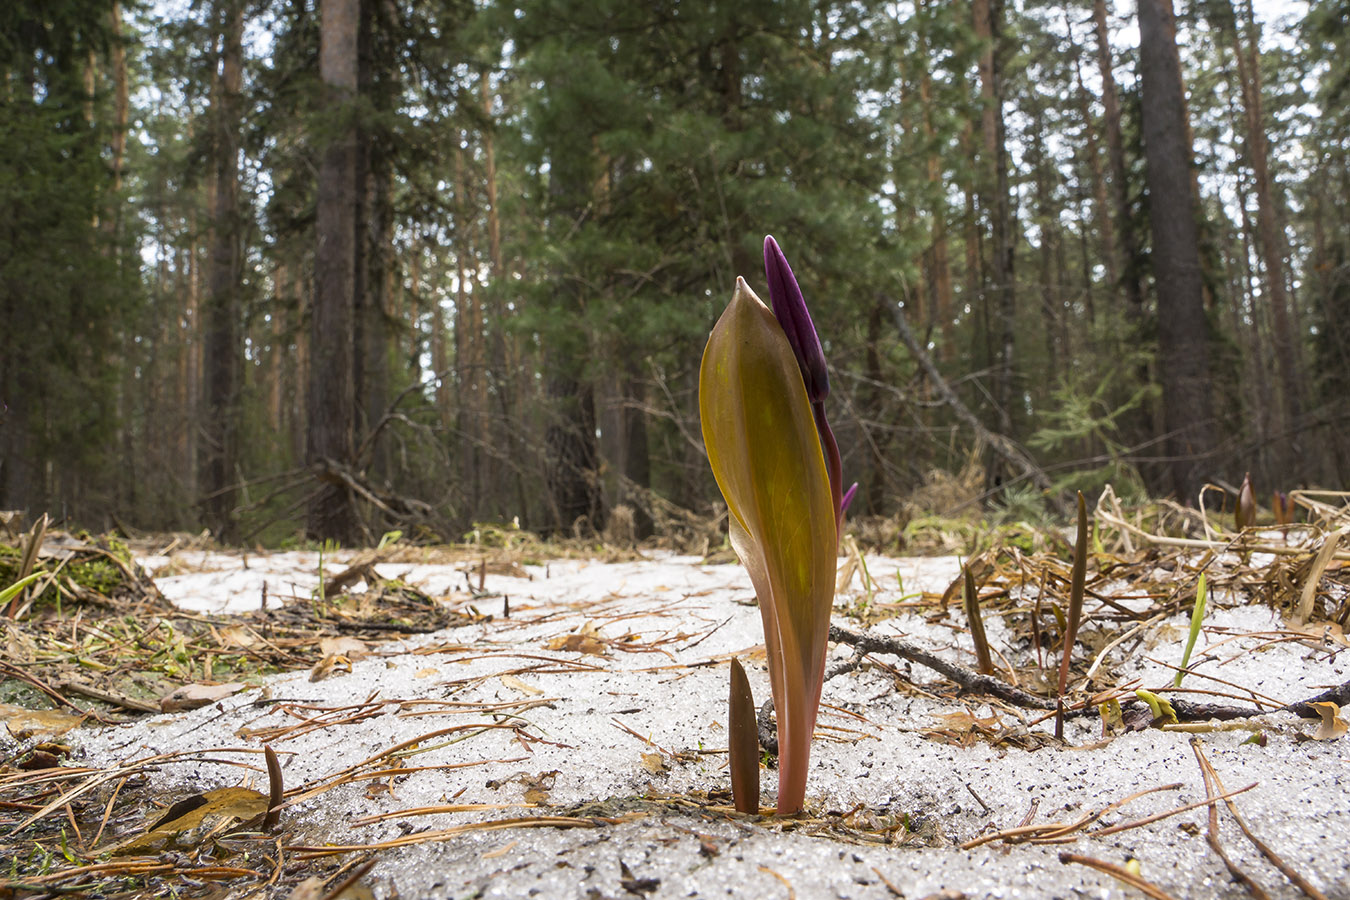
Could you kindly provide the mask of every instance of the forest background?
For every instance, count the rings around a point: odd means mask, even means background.
[[[110,0],[6,0],[0,27],[0,505],[94,527],[211,530],[219,539],[277,544],[305,536],[357,543],[409,524],[452,540],[484,521],[567,535],[600,531],[618,506],[638,537],[717,510],[696,416],[701,349],[739,274],[762,286],[761,239],[774,233],[795,265],[832,363],[831,416],[861,515],[910,515],[914,497],[958,472],[982,480],[986,502],[1017,510],[1040,509],[1069,488],[1194,499],[1206,480],[1236,485],[1248,470],[1263,489],[1345,485],[1350,453],[1350,2],[1141,1],[1131,9],[1093,2],[620,2],[616,0],[214,0],[119,4]]]

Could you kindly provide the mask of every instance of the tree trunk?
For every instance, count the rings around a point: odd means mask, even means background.
[[[1094,0],[1093,11],[1099,72],[1102,84],[1102,99],[1108,150],[1111,193],[1114,201],[1115,233],[1119,242],[1120,265],[1126,302],[1125,310],[1128,321],[1139,322],[1143,313],[1143,289],[1140,273],[1138,244],[1134,233],[1128,193],[1128,178],[1124,153],[1124,142],[1118,94],[1113,72],[1112,54],[1107,23],[1108,12],[1105,0]]]
[[[480,82],[484,118],[487,123],[483,131],[483,140],[489,248],[490,277],[495,280],[501,276],[502,257],[495,150],[495,143],[493,111],[493,97],[489,74],[486,70],[481,73]]]
[[[113,183],[112,188],[114,194],[120,193],[122,186],[129,111],[129,98],[125,43],[123,37],[121,3],[114,1],[110,13],[111,40],[110,45],[111,66],[114,85],[114,119],[111,139]]]
[[[388,273],[393,263],[392,169],[386,144],[368,126],[358,130],[358,156],[356,190],[358,196],[355,281],[355,393],[358,409],[358,433],[365,435],[378,425],[389,404],[390,331]],[[393,113],[394,65],[389,58],[388,22],[377,21],[378,2],[362,2],[359,41],[358,91],[378,112],[385,115]],[[369,456],[357,461],[376,482],[388,479],[390,463],[387,441],[378,439],[368,449]]]
[[[1278,224],[1274,182],[1269,170],[1269,151],[1264,124],[1259,52],[1259,33],[1248,8],[1248,46],[1244,46],[1241,26],[1235,21],[1230,4],[1224,11],[1231,27],[1231,37],[1237,65],[1245,118],[1247,158],[1252,170],[1257,203],[1257,230],[1264,272],[1264,290],[1271,317],[1272,334],[1283,409],[1282,430],[1292,429],[1300,418],[1303,408],[1299,341],[1290,323],[1290,298],[1287,290],[1283,256],[1284,242]]]
[[[1090,109],[1089,96],[1083,81],[1079,48],[1074,40],[1071,24],[1066,20],[1070,42],[1075,81],[1075,92],[1085,137],[1085,150],[1092,187],[1093,213],[1101,243],[1101,252],[1108,283],[1114,288],[1121,283],[1121,252],[1118,245],[1112,210],[1108,196],[1096,126]],[[1092,284],[1089,280],[1085,285],[1086,297],[1090,326],[1095,324]],[[1083,222],[1083,231],[1087,232],[1087,223]],[[1083,264],[1087,265],[1087,257],[1085,252]]]
[[[596,420],[593,385],[576,374],[579,360],[562,358],[562,353],[554,353],[549,367],[553,370],[546,379],[546,395],[550,410],[550,420],[545,432],[546,474],[555,532],[565,534],[576,532],[583,534],[603,528],[604,518],[596,437]]]
[[[654,528],[650,495],[651,479],[645,389],[639,365],[631,360],[618,378],[622,395],[620,413],[622,449],[621,454],[621,477],[618,495],[619,501],[628,505],[633,511],[634,537],[640,540],[651,536]]]
[[[982,108],[982,205],[991,218],[992,256],[988,282],[995,300],[994,315],[997,322],[997,355],[993,388],[999,431],[1004,434],[1012,434],[1015,313],[1014,258],[1005,125],[1002,108],[1003,96],[1002,71],[1002,0],[973,0],[974,32],[983,44],[979,60]],[[998,480],[997,474],[991,471],[992,480]]]
[[[357,134],[350,117],[358,86],[358,35],[360,23],[360,0],[321,0],[320,77],[324,87],[326,108],[334,125],[332,136],[323,148],[317,185],[315,279],[309,387],[308,462],[314,466],[329,460],[345,465],[352,461],[355,425],[354,336],[355,301],[357,190]],[[307,530],[311,537],[352,543],[358,537],[358,523],[352,493],[339,483],[325,482],[309,508]]]
[[[454,154],[455,178],[454,226],[457,279],[455,329],[457,383],[459,405],[458,428],[461,445],[461,480],[470,511],[476,516],[483,500],[484,487],[489,481],[484,470],[484,448],[489,440],[486,432],[485,354],[483,348],[483,325],[475,248],[474,215],[476,204],[471,201],[471,177],[462,146],[469,141],[466,131]]]
[[[1041,310],[1047,359],[1046,374],[1046,387],[1053,387],[1058,380],[1061,354],[1067,355],[1066,348],[1060,347],[1062,306],[1058,281],[1061,274],[1055,264],[1056,252],[1059,241],[1056,211],[1051,197],[1054,177],[1044,139],[1044,117],[1040,109],[1033,112],[1031,144],[1027,161],[1033,166],[1036,200],[1035,219],[1039,233],[1039,281],[1038,290],[1041,296]]]
[[[932,77],[930,66],[924,64],[920,77],[919,89],[923,135],[925,143],[926,176],[933,205],[931,243],[923,255],[922,262],[932,295],[933,305],[931,320],[936,323],[940,336],[938,352],[940,361],[947,363],[954,359],[953,320],[954,296],[947,235],[948,217],[945,186],[942,181],[942,165],[936,142]],[[926,25],[928,14],[926,0],[919,0],[917,41],[920,60],[925,62],[930,58]]]
[[[1206,334],[1196,220],[1190,183],[1191,154],[1180,66],[1174,36],[1171,0],[1139,0],[1140,60],[1144,137],[1153,264],[1158,308],[1159,362],[1172,486],[1181,502],[1193,503],[1210,467],[1214,444]]]
[[[205,394],[202,410],[199,475],[204,519],[218,540],[232,540],[235,472],[240,389],[243,367],[241,336],[241,280],[238,163],[241,124],[242,46],[244,12],[242,0],[221,0],[216,13],[222,32],[220,63],[212,98],[212,153],[214,160],[214,201],[211,208],[210,257],[203,337]]]

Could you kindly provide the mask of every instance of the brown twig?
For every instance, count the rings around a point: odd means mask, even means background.
[[[1203,754],[1198,738],[1192,738],[1191,745],[1200,768],[1207,798],[1206,803],[1209,807],[1206,842],[1223,863],[1233,878],[1244,885],[1250,894],[1258,900],[1269,900],[1269,896],[1261,886],[1232,860],[1223,848],[1219,839],[1219,829],[1216,785],[1213,782],[1214,774]]]
[[[1065,851],[1059,854],[1060,862],[1082,864],[1112,876],[1123,883],[1139,890],[1154,900],[1175,900],[1174,897],[1152,883],[1112,863]]]
[[[324,893],[320,900],[334,900],[349,888],[353,886],[373,868],[376,863],[376,859],[370,859],[357,866],[350,874]]]
[[[1253,834],[1238,811],[1236,805],[1227,797],[1223,797],[1226,805],[1242,832],[1263,856],[1312,900],[1327,900],[1326,896],[1289,865],[1263,842]],[[1221,779],[1201,750],[1199,738],[1192,738],[1192,745],[1205,776],[1207,785],[1210,777],[1221,794],[1225,790]],[[1214,809],[1212,801],[1210,809]]]

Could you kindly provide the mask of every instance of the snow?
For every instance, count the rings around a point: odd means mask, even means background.
[[[1121,735],[1103,746],[1097,719],[1070,721],[1067,747],[943,743],[924,735],[945,725],[937,716],[966,711],[1020,729],[1016,716],[975,696],[940,701],[922,688],[942,683],[936,673],[880,655],[874,659],[906,674],[917,689],[874,663],[826,683],[808,785],[808,811],[844,813],[860,834],[905,821],[916,834],[903,843],[858,843],[812,834],[813,822],[714,815],[677,798],[729,786],[724,753],[728,658],[744,662],[758,702],[769,696],[759,614],[742,567],[653,553],[647,559],[618,563],[565,560],[523,567],[528,578],[489,574],[474,607],[494,618],[376,647],[346,672],[312,683],[306,671],[275,676],[210,707],[102,729],[80,729],[79,763],[103,767],[161,753],[195,751],[194,760],[164,764],[156,778],[165,797],[240,783],[241,761],[253,787],[265,789],[260,751],[265,738],[281,757],[287,787],[321,787],[349,768],[425,734],[400,760],[408,771],[344,784],[300,799],[283,812],[290,844],[366,844],[493,819],[566,814],[580,804],[600,802],[612,825],[474,831],[382,852],[367,881],[380,897],[736,897],[869,898],[923,897],[946,888],[973,897],[1137,897],[1105,874],[1058,860],[1062,849],[1116,863],[1138,858],[1142,875],[1179,898],[1245,897],[1205,842],[1206,806],[1104,837],[1082,836],[1072,844],[958,847],[964,841],[1023,822],[1069,822],[1137,792],[1179,783],[1106,813],[1092,828],[1127,822],[1205,798],[1190,735],[1153,729]],[[1350,744],[1299,739],[1312,725],[1287,714],[1272,714],[1265,747],[1246,743],[1247,731],[1207,733],[1198,740],[1229,791],[1257,784],[1233,800],[1258,836],[1331,898],[1350,898]],[[1266,607],[1212,604],[1185,686],[1242,693],[1201,676],[1205,674],[1290,702],[1350,678],[1350,653],[1290,639],[1279,617]],[[248,555],[182,552],[143,560],[165,595],[186,609],[216,613],[258,609],[265,589],[269,606],[304,599],[319,585],[316,553]],[[1111,656],[1111,678],[1168,693],[1189,622],[1181,614],[1148,631],[1144,647]],[[957,560],[867,558],[881,603],[920,591],[943,592],[959,571]],[[959,609],[940,622],[907,612],[875,624],[958,663],[974,665]],[[1303,895],[1262,858],[1222,811],[1223,848],[1275,898]],[[465,588],[465,573],[447,564],[381,563],[377,571],[437,596]],[[989,639],[1007,658],[1021,658],[1001,617],[989,616]],[[571,635],[594,636],[605,656],[557,649]],[[861,600],[857,577],[835,601],[840,612]],[[425,815],[409,810],[447,804],[493,807]],[[767,769],[764,804],[771,805],[776,771]],[[1049,734],[1053,721],[1027,726]]]

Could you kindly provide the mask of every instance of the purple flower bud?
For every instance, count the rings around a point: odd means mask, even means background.
[[[855,496],[859,486],[855,481],[844,493],[840,504],[839,513],[841,517],[847,510]]]
[[[808,397],[814,404],[823,401],[829,394],[829,381],[823,349],[796,278],[778,244],[772,236],[766,236],[764,243],[765,268],[772,311],[786,334],[802,373]]]

